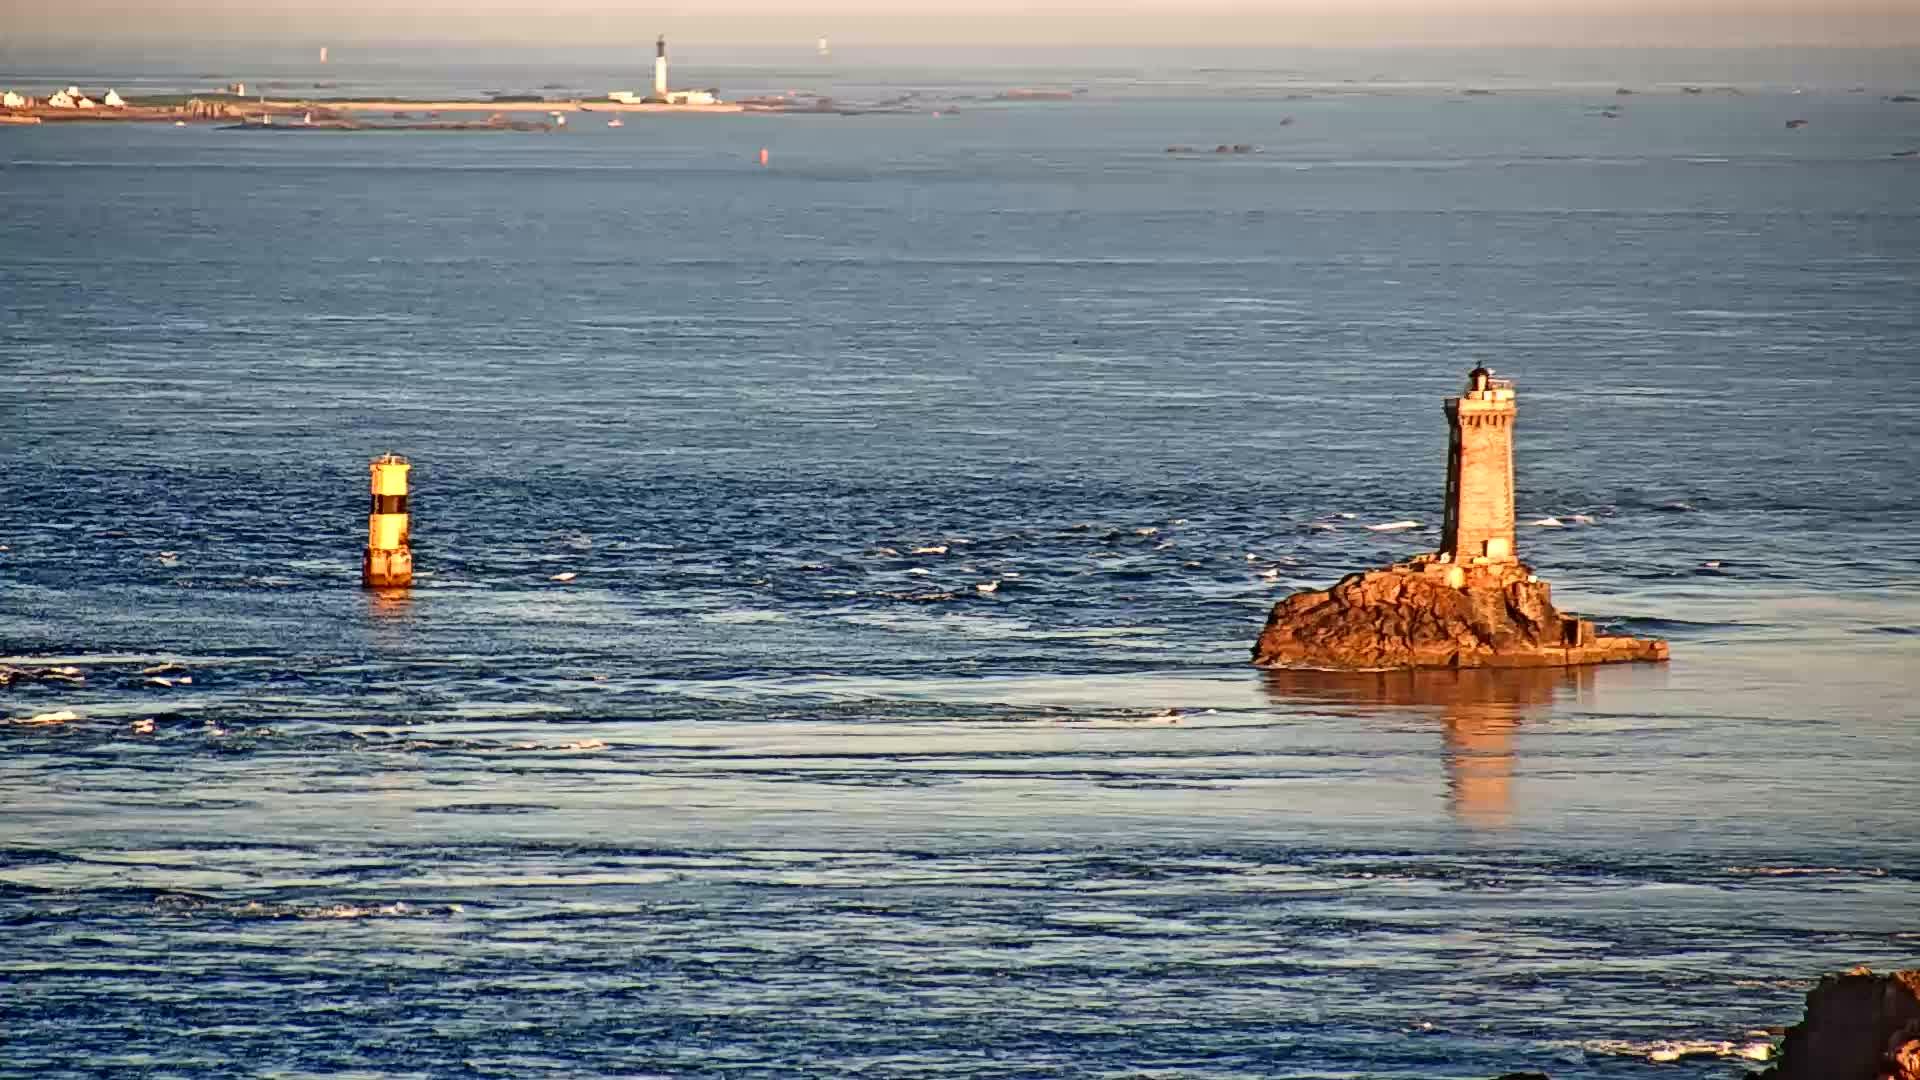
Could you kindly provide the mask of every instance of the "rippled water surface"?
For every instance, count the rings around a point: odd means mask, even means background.
[[[1637,97],[1612,121],[1576,93],[1215,98],[1121,95],[884,116],[649,118],[561,133],[280,135],[119,125],[0,130],[0,663],[79,666],[86,679],[0,689],[0,1065],[19,1074],[997,1076],[1642,1076],[1658,1040],[1732,1040],[1792,1020],[1818,972],[1920,961],[1920,708],[1920,214],[1913,201],[1920,112],[1867,93]],[[1498,675],[1259,674],[1243,662],[1274,599],[1436,543],[1446,396],[1477,361],[1519,381],[1519,513],[1522,547],[1568,608],[1674,642],[1670,666]],[[418,583],[402,597],[357,589],[369,455],[410,454]],[[1734,1077],[1744,1063],[1702,1059],[1662,1075]],[[1165,153],[1165,147],[1256,143],[1260,154]],[[190,678],[162,687],[141,670],[167,661]]]

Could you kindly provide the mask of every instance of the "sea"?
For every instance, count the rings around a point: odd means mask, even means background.
[[[285,132],[86,122],[0,129],[0,663],[79,672],[0,690],[0,1073],[12,1076],[1288,1077],[1292,1078],[1739,1077],[1759,1063],[1822,972],[1920,963],[1920,156],[1920,53],[1329,53],[867,62],[856,52],[703,68],[693,47],[674,70],[733,97],[793,90],[832,96],[841,113],[598,117],[547,132]],[[1504,673],[1260,672],[1248,652],[1275,600],[1437,546],[1449,396],[1480,363],[1517,382],[1519,549],[1568,611],[1672,644],[1670,664]],[[187,93],[242,78],[271,95],[596,94],[645,70],[425,54],[367,59],[339,47],[325,69],[309,56],[203,68],[6,53],[0,86]],[[411,459],[412,589],[360,589],[370,457]]]

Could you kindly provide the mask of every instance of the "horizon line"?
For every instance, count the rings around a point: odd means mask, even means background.
[[[989,38],[945,40],[833,37],[834,51],[890,49],[1021,52],[1082,51],[1092,53],[1201,50],[1243,52],[1265,49],[1431,53],[1518,49],[1572,53],[1635,51],[1662,52],[1772,52],[1805,51],[1877,53],[1920,52],[1920,30],[1912,38],[1863,42],[1840,40],[1767,40],[1732,42],[1627,40],[1573,43],[1519,38],[1445,41],[1420,38],[1357,40],[1319,39],[1280,39],[1257,41],[1063,41],[1039,40],[1014,43]],[[320,45],[366,49],[513,49],[533,54],[550,54],[558,51],[601,52],[652,47],[652,35],[636,36],[631,43],[609,43],[604,37],[528,42],[522,39],[485,36],[448,37],[435,35],[372,37],[311,34],[237,35],[210,41],[203,35],[186,41],[185,54],[256,47],[306,50]],[[161,45],[179,47],[185,39],[149,38],[104,39],[86,35],[0,41],[0,56],[51,49],[136,50]],[[814,40],[750,39],[667,32],[667,38],[696,43],[704,50],[790,50],[812,54]]]

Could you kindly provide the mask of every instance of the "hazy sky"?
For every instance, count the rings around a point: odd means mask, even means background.
[[[970,0],[834,0],[816,5],[757,0],[672,0],[660,3],[609,3],[597,0],[0,0],[0,44],[16,49],[42,42],[125,45],[149,42],[274,40],[559,45],[645,37],[659,30],[686,39],[736,45],[805,42],[826,33],[838,43],[1102,45],[1176,44],[1467,45],[1920,45],[1920,0],[1236,0]]]

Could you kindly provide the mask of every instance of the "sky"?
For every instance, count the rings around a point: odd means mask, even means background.
[[[841,44],[1012,45],[1379,45],[1708,46],[1920,46],[1920,0],[1042,0],[834,0],[805,6],[773,0],[672,0],[656,3],[610,3],[593,0],[0,0],[0,46],[15,51],[41,44],[136,46],[144,43],[281,41],[557,46],[598,43],[665,32],[679,38],[739,45],[809,42],[824,34]]]

